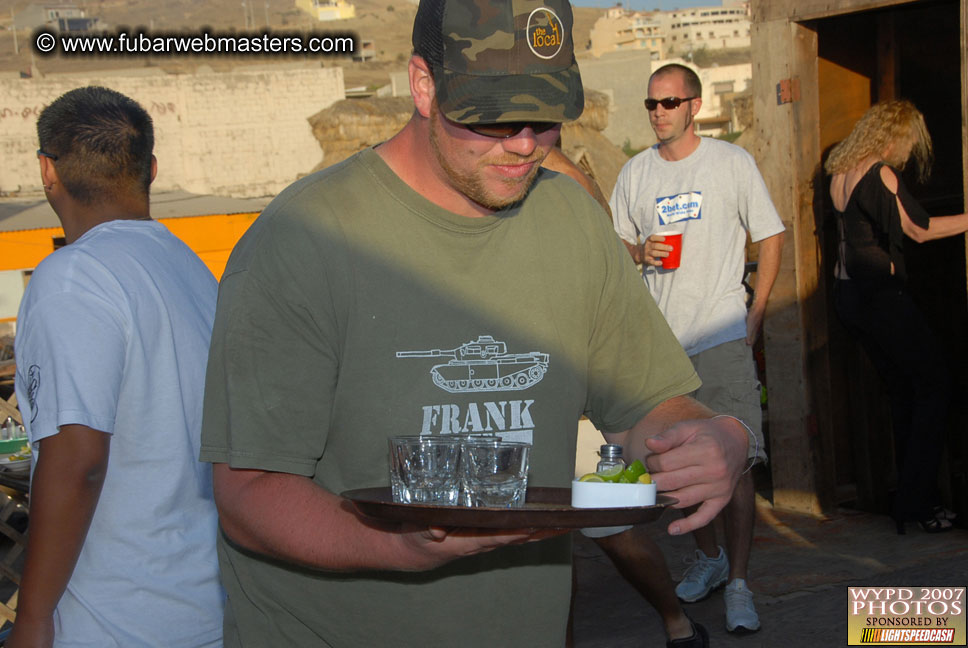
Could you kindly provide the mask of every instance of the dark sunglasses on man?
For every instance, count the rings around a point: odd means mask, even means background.
[[[532,122],[522,121],[520,122],[510,122],[490,124],[459,124],[452,122],[474,133],[492,138],[505,139],[513,137],[517,135],[526,128],[530,128],[536,136],[560,125],[556,122]]]
[[[660,105],[666,110],[675,110],[684,102],[699,98],[694,96],[685,98],[673,97],[668,97],[661,99],[646,98],[644,101],[645,108],[650,112],[655,110]]]

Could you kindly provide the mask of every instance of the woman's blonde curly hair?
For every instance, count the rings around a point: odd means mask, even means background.
[[[866,158],[873,156],[898,169],[903,169],[908,160],[913,157],[918,168],[918,179],[924,182],[930,174],[933,155],[931,138],[926,128],[923,116],[913,104],[906,100],[888,100],[873,105],[861,118],[847,137],[833,148],[824,166],[827,173],[832,175],[849,171]],[[912,145],[908,154],[907,144]],[[906,158],[899,158],[906,153]]]

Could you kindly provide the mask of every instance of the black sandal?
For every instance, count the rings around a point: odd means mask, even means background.
[[[935,517],[928,518],[930,519],[918,521],[917,523],[921,530],[927,533],[940,533],[952,530],[954,528],[951,522],[946,519]]]
[[[955,512],[946,508],[942,505],[938,505],[933,508],[934,517],[940,520],[946,520],[953,523],[959,515]]]

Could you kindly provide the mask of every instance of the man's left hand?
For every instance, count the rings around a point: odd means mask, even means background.
[[[678,500],[674,506],[681,509],[700,504],[695,512],[686,517],[671,523],[667,529],[671,536],[690,532],[711,522],[718,512],[730,501],[734,488],[747,461],[748,433],[738,421],[727,417],[683,421],[644,441],[652,453],[646,461],[659,491]]]

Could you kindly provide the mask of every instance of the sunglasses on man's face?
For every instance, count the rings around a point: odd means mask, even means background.
[[[674,97],[670,97],[659,99],[648,98],[644,100],[644,105],[649,112],[654,111],[660,105],[666,110],[675,110],[684,102],[699,98],[694,96],[684,98]]]
[[[505,139],[513,137],[517,135],[526,128],[530,128],[535,135],[539,135],[560,125],[558,122],[532,122],[523,121],[519,122],[510,122],[490,124],[456,124],[477,134],[488,137],[501,139]]]

